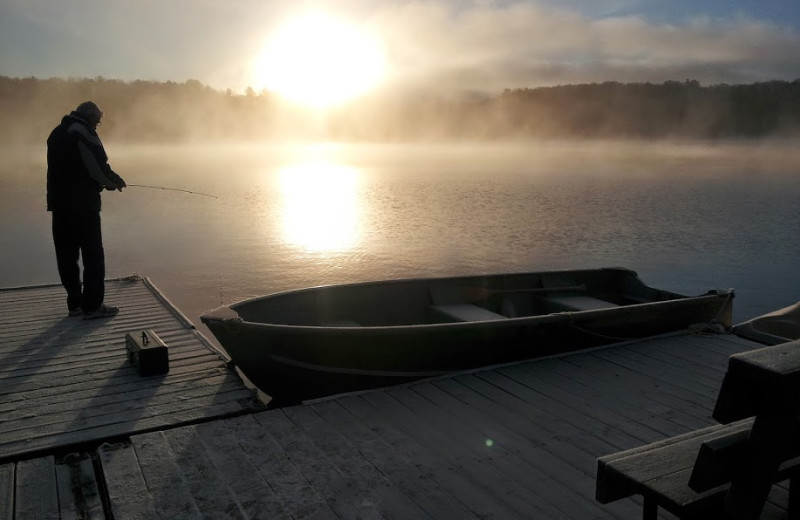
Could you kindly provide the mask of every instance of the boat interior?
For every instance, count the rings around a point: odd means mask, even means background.
[[[429,322],[439,323],[444,322],[487,321],[573,311],[592,310],[615,307],[619,305],[610,294],[606,294],[605,299],[589,293],[586,286],[579,283],[571,276],[562,275],[558,279],[544,277],[540,278],[541,286],[531,286],[497,289],[472,285],[455,285],[449,282],[429,284],[430,303],[429,308],[430,313]]]
[[[624,269],[602,269],[597,270],[536,273],[433,279],[398,280],[312,288],[282,293],[237,304],[231,307],[246,321],[286,325],[336,327],[377,327],[504,320],[566,312],[575,312],[614,308],[627,305],[683,298],[679,295],[645,286],[634,272]]]
[[[757,317],[734,327],[734,333],[742,337],[768,345],[774,345],[800,339],[800,303],[798,303],[761,316]]]

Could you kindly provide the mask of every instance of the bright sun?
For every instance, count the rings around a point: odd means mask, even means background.
[[[281,25],[268,41],[256,65],[256,80],[260,88],[276,93],[294,102],[317,108],[331,107],[367,92],[378,84],[384,72],[384,58],[382,48],[378,39],[353,24],[329,14],[313,13],[290,20]]]

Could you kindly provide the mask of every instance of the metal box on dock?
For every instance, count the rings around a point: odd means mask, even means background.
[[[168,350],[166,345],[153,330],[143,330],[126,334],[126,346],[130,362],[137,367],[139,375],[144,376],[160,375],[168,373],[169,369]]]

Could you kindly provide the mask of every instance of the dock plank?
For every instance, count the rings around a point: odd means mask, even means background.
[[[40,458],[22,461],[17,464],[16,471],[16,488],[14,505],[15,517],[19,519],[56,520],[60,518],[56,477],[55,461],[53,455]]]
[[[98,450],[98,457],[102,465],[111,511],[111,516],[115,518],[137,520],[158,520],[159,517],[139,466],[134,447],[129,443],[119,443],[115,444],[103,444]]]
[[[636,364],[645,367],[658,368],[657,377],[660,381],[667,383],[675,380],[676,373],[680,374],[679,380],[690,374],[695,376],[686,380],[683,387],[699,393],[716,391],[714,387],[720,375],[715,366],[724,364],[726,357],[717,355],[711,356],[702,354],[703,349],[697,349],[695,359],[687,359],[672,352],[655,349],[637,349],[637,351],[626,351],[624,358],[617,357],[617,363],[624,363],[626,367]],[[597,356],[608,356],[608,353],[598,352]]]
[[[345,437],[340,435],[310,407],[292,407],[285,410],[285,414],[320,451],[326,459],[356,488],[358,492],[385,510],[391,511],[394,516],[400,518],[414,518],[422,520],[432,518],[419,507],[399,488],[352,446]]]
[[[0,465],[0,520],[13,520],[15,488],[15,464],[10,463]]]
[[[104,395],[109,399],[118,394],[125,395],[143,391],[143,382],[138,378],[134,379],[125,374],[119,375],[118,370],[111,370],[115,374],[110,374],[87,381],[85,375],[65,378],[59,386],[47,387],[31,385],[3,398],[0,404],[0,411],[3,415],[0,422],[11,420],[15,415],[19,416],[27,413],[24,408],[41,399],[42,404],[36,403],[35,406],[54,405],[63,411],[66,407],[75,406],[76,401],[93,398],[98,395],[106,384],[113,385],[113,392]],[[181,367],[171,366],[171,382],[179,387],[184,386],[200,385],[210,378],[223,376],[228,372],[220,367],[216,361],[200,364],[188,362]]]
[[[170,450],[163,432],[158,431],[152,433],[135,436],[132,442],[143,477],[151,496],[154,510],[159,517],[165,519],[197,520],[201,519],[202,515],[186,481],[182,476],[178,467],[174,460],[174,455]]]
[[[72,453],[56,464],[56,473],[58,493],[60,520],[105,520],[105,514],[93,464],[90,456],[86,453]]]
[[[191,426],[165,431],[164,433],[170,449],[175,455],[175,463],[179,469],[198,508],[206,518],[234,520],[245,520],[247,517],[241,509],[236,497],[231,488],[231,484],[225,477],[214,465],[199,438],[195,427]]]
[[[588,463],[592,460],[597,449],[612,449],[609,445],[584,435],[585,431],[579,430],[574,433],[582,436],[582,443],[558,425],[549,425],[549,420],[532,421],[518,409],[509,409],[497,402],[486,397],[487,389],[482,380],[468,376],[460,379],[445,379],[432,382],[433,386],[462,403],[460,416],[479,426],[489,425],[496,433],[487,433],[487,439],[491,439],[493,444],[500,443],[521,452],[526,452],[536,458],[542,456],[541,463],[538,459],[535,464],[544,468],[558,467],[556,481],[563,476],[576,476],[584,474]]]
[[[264,430],[268,431],[295,464],[306,481],[320,494],[331,509],[341,518],[385,519],[377,495],[370,489],[359,482],[359,478],[336,466],[301,428],[290,420],[281,410],[280,412],[263,415],[257,415],[256,419]]]
[[[253,416],[243,416],[224,422],[235,441],[241,448],[262,479],[269,482],[270,487],[281,501],[284,510],[294,519],[323,520],[331,520],[339,518],[329,505],[321,492],[312,486],[290,456]],[[268,421],[273,416],[281,411],[263,412],[264,420]]]
[[[364,459],[377,468],[409,497],[431,518],[457,518],[465,520],[478,520],[477,516],[443,488],[428,472],[422,471],[396,450],[382,439],[367,425],[361,422],[338,403],[332,401],[311,405],[315,412],[337,432],[347,431],[347,435],[338,434],[338,440],[353,446]]]
[[[517,513],[504,503],[496,500],[486,488],[484,480],[492,476],[484,475],[478,470],[469,468],[458,462],[453,462],[442,453],[425,445],[414,436],[408,435],[397,426],[393,419],[395,415],[394,407],[390,408],[373,405],[366,397],[371,393],[360,396],[344,397],[337,400],[345,409],[368,424],[371,428],[397,455],[402,457],[419,470],[431,476],[440,488],[455,498],[479,518],[515,518]]]
[[[649,399],[645,410],[656,418],[660,427],[671,429],[675,427],[692,429],[709,422],[711,410],[697,403],[696,395],[705,395],[705,391],[693,391],[674,383],[675,377],[665,379],[642,376],[640,371],[630,368],[629,362],[618,362],[617,367],[612,377],[608,377],[607,371],[595,358],[588,356],[577,360],[570,360],[566,365],[555,365],[551,368],[555,374],[569,378],[577,366],[586,375],[579,381],[572,381],[579,393],[591,393],[600,397],[605,396],[610,399],[620,399],[621,402],[638,404],[640,396],[631,396],[619,390],[627,385],[636,385]],[[679,409],[674,406],[676,402],[685,403]]]
[[[190,403],[181,409],[174,409],[170,412],[169,421],[165,421],[164,415],[155,415],[111,422],[90,426],[91,438],[99,438],[106,439],[127,436],[132,432],[147,432],[162,428],[167,428],[195,422],[199,419],[232,416],[240,413],[241,407],[234,401],[219,403],[214,402],[219,398],[225,399],[227,396],[218,394],[204,400],[197,400],[194,404]],[[9,442],[7,448],[18,452],[35,450],[40,451],[51,446],[49,434],[45,432],[41,434],[32,434],[28,439],[21,437]],[[60,443],[67,446],[76,445],[86,442],[87,434],[86,428],[79,430],[72,430],[61,435]]]
[[[458,464],[459,470],[470,476],[494,502],[502,503],[513,512],[512,518],[516,518],[536,510],[541,514],[547,514],[547,506],[536,501],[520,479],[527,470],[519,461],[493,456],[485,445],[486,438],[476,432],[467,430],[455,431],[457,426],[449,421],[445,411],[429,403],[410,388],[399,388],[380,393],[369,393],[363,397],[374,406],[391,410],[394,427],[404,434],[412,437],[431,451],[439,453],[452,464]],[[462,442],[453,442],[454,435],[461,438]],[[466,435],[470,439],[463,443]]]
[[[238,444],[234,442],[232,433],[224,423],[218,422],[199,424],[195,429],[201,442],[204,446],[209,459],[234,496],[241,510],[247,518],[262,516],[266,518],[278,520],[289,520],[291,517],[285,509],[282,502],[269,485],[269,481],[263,478]]]
[[[0,409],[15,409],[17,402],[31,403],[30,399],[49,399],[53,397],[67,399],[74,393],[79,400],[79,394],[94,396],[98,390],[106,386],[117,388],[124,386],[140,387],[148,381],[135,374],[135,370],[131,367],[126,371],[117,359],[110,362],[92,364],[91,369],[81,366],[58,372],[58,384],[44,384],[36,378],[29,378],[16,384],[9,393],[1,394]],[[189,358],[171,361],[170,376],[172,381],[183,381],[185,375],[192,375],[202,378],[206,374],[217,374],[228,371],[215,359],[210,360]],[[93,377],[87,379],[87,370],[90,370]]]
[[[532,372],[528,366],[507,367],[499,370],[499,374],[513,380],[521,385],[521,389],[526,387],[534,392],[534,395],[522,390],[528,398],[535,397],[536,393],[545,395],[544,399],[537,399],[536,403],[563,417],[572,420],[593,422],[600,428],[605,427],[607,432],[611,433],[620,425],[625,425],[624,432],[639,442],[645,442],[663,436],[663,432],[653,427],[647,420],[653,415],[646,412],[649,402],[640,403],[642,412],[637,415],[637,409],[632,406],[620,406],[617,402],[612,408],[595,406],[596,401],[592,399],[584,399],[574,388],[569,379],[553,378],[549,375],[549,367]],[[611,396],[605,396],[604,401],[613,402]],[[574,378],[580,380],[583,374]],[[624,392],[623,386],[619,392]]]
[[[509,425],[492,420],[492,416],[465,403],[437,385],[418,385],[413,390],[442,411],[436,414],[443,419],[442,424],[447,426],[447,430],[455,434],[454,429],[473,433],[475,441],[481,452],[479,456],[489,455],[490,459],[501,459],[516,462],[504,465],[501,469],[523,485],[531,496],[536,497],[539,505],[548,505],[551,515],[568,513],[572,517],[586,517],[598,513],[594,502],[588,499],[587,490],[582,488],[588,483],[586,468],[591,457],[587,457],[582,465],[575,466],[568,464],[545,449],[525,430],[512,429]],[[567,503],[571,504],[572,511],[564,511],[563,506]],[[565,447],[570,453],[575,451],[575,446]]]

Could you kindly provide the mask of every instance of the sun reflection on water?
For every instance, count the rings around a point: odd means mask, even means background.
[[[360,172],[354,168],[321,160],[295,164],[282,168],[278,173],[282,205],[282,227],[285,239],[289,244],[314,252],[340,252],[353,249],[359,241],[360,202],[358,196]]]

